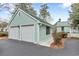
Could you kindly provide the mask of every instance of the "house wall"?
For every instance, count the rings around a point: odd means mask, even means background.
[[[70,32],[70,27],[64,27],[64,32]],[[57,27],[57,32],[62,32],[62,31],[61,27]]]
[[[57,32],[61,32],[61,27],[57,27]]]
[[[65,29],[65,32],[70,32],[70,29],[72,28],[68,27],[63,28]]]
[[[47,35],[46,32],[46,26],[45,25],[41,25],[40,28],[40,34],[39,32],[40,41],[39,39],[40,43],[52,40],[52,28],[50,28],[50,34]]]

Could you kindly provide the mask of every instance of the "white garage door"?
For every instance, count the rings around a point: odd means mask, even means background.
[[[9,38],[10,38],[14,39],[19,40],[20,36],[19,38],[20,35],[19,34],[19,27],[17,26],[12,26],[9,31]]]
[[[21,31],[22,39],[23,41],[32,42],[34,42],[34,25],[24,25],[21,27]]]

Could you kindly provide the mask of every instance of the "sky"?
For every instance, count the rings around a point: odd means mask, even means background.
[[[70,4],[69,6],[64,5],[66,4],[60,3],[48,3],[48,8],[49,6],[48,10],[51,15],[52,19],[52,21],[56,22],[57,21],[58,21],[60,17],[62,21],[67,21],[69,17],[69,12],[68,12],[70,8]],[[40,6],[40,4],[36,3],[38,4],[34,4],[33,7],[36,9],[34,10],[38,10],[36,11],[39,12]]]
[[[70,10],[70,5],[72,4],[64,3],[49,3],[47,4],[49,8],[48,9],[49,12],[52,18],[51,21],[51,23],[58,21],[58,20],[60,17],[62,21],[67,21],[69,16],[69,14],[68,10]],[[1,12],[0,10],[0,19],[8,19],[4,21],[6,21],[10,19],[10,14],[4,7]],[[38,14],[40,7],[40,3],[35,3],[34,2],[33,7],[37,12]],[[12,5],[11,4],[11,6],[12,6]],[[12,9],[12,8],[11,7],[11,9]]]

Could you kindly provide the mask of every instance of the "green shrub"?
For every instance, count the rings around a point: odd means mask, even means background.
[[[8,36],[8,32],[0,32],[0,37],[7,36]]]

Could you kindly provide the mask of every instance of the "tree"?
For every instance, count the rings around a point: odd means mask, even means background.
[[[35,10],[33,9],[32,4],[33,3],[18,3],[20,4],[16,4],[16,8],[17,7],[25,11],[27,11],[33,15],[36,16],[37,15]]]
[[[27,11],[31,14],[36,16],[37,14],[33,7],[32,8],[32,3],[19,3],[13,4],[9,3],[11,4],[5,3],[1,4],[0,5],[0,11],[4,10],[4,7],[12,16],[14,14],[17,9],[18,8],[23,9],[21,10]]]
[[[71,11],[68,13],[70,14],[69,17],[70,15],[69,20],[73,23],[71,24],[73,28],[79,27],[79,3],[75,3],[71,5]]]
[[[49,14],[48,10],[48,8],[47,4],[42,4],[41,7],[40,12],[40,16],[39,14],[40,18],[41,18],[45,20],[46,22],[46,18],[51,15]]]
[[[0,25],[1,31],[3,32],[5,27],[7,27],[8,23],[6,22],[1,22]]]

